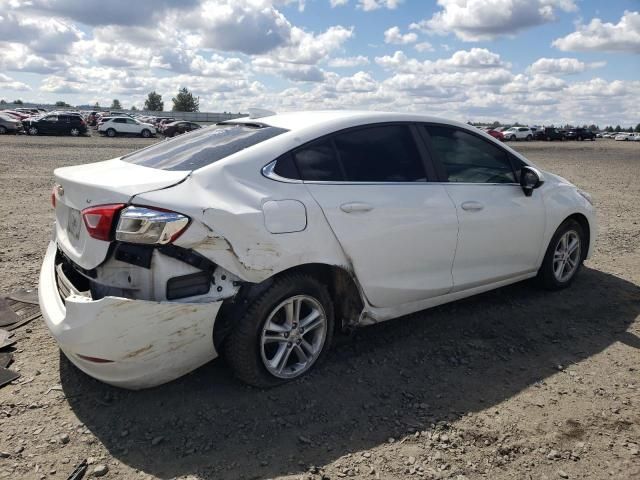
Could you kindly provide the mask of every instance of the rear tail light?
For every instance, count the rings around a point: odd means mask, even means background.
[[[51,203],[53,208],[55,209],[56,207],[56,191],[58,186],[56,185],[55,184],[52,188],[51,195]]]
[[[129,206],[121,212],[120,217],[116,231],[116,239],[120,241],[141,244],[164,244],[172,242],[178,238],[186,229],[189,223],[189,217],[178,213],[165,210],[134,206]]]
[[[110,204],[86,208],[82,212],[82,216],[89,235],[93,238],[105,241],[110,241],[112,231],[113,221],[118,212],[126,205],[122,204]]]

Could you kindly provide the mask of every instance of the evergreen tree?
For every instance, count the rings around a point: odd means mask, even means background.
[[[149,93],[144,105],[144,110],[149,111],[163,111],[164,107],[164,104],[162,100],[162,96],[154,91]]]
[[[194,97],[192,93],[188,91],[187,87],[182,87],[179,91],[176,97],[172,98],[173,106],[172,111],[189,112],[199,112],[199,97]]]
[[[118,99],[114,99],[111,104],[110,109],[118,110],[122,109],[122,107],[119,100]]]

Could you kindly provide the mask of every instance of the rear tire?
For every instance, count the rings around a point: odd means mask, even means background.
[[[7,133],[7,131],[6,127],[2,126],[1,124],[0,126],[0,135],[3,135]]]
[[[29,127],[28,132],[29,135],[36,135],[38,134],[38,130],[37,128],[32,126],[33,127]]]
[[[551,239],[541,266],[538,272],[537,279],[540,285],[547,290],[558,290],[568,287],[573,281],[581,267],[588,247],[585,243],[585,233],[581,225],[573,219],[568,219],[560,225]]]
[[[72,128],[70,131],[70,135],[73,136],[79,136],[80,132],[79,129],[75,128]]]
[[[326,287],[309,274],[289,274],[278,278],[257,297],[246,306],[236,326],[224,343],[224,354],[236,377],[246,383],[259,388],[272,387],[299,378],[324,359],[331,344],[334,326],[333,303]],[[308,363],[302,360],[308,357]]]
[[[116,131],[114,129],[110,128],[106,131],[107,136],[112,138],[116,136]]]

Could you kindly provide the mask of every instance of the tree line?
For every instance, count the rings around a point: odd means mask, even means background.
[[[172,111],[179,112],[198,112],[200,99],[192,94],[186,87],[179,89],[178,93],[171,100],[173,104]],[[148,95],[145,101],[143,109],[147,111],[164,111],[164,102],[161,95],[155,91],[151,91]],[[122,110],[123,108],[119,99],[114,99],[108,109],[117,110]],[[22,105],[23,101],[19,99],[8,102],[2,98],[0,105],[4,105],[11,103],[17,105]],[[63,101],[56,101],[55,106],[61,108],[68,108],[72,106]],[[129,109],[135,111],[139,109],[134,105]],[[96,108],[101,108],[97,101],[94,106]]]

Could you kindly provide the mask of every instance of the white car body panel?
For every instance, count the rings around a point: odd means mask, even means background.
[[[547,246],[543,244],[543,234],[545,226],[545,209],[541,194],[524,197],[521,186],[514,184],[462,184],[453,182],[446,184],[447,191],[453,200],[457,209],[459,224],[459,233],[453,268],[454,292],[475,287],[483,284],[537,271],[540,252]]]
[[[354,279],[363,307],[357,323],[364,325],[390,319],[535,276],[550,240],[559,225],[570,215],[585,215],[591,231],[588,255],[592,253],[596,235],[594,207],[567,180],[543,171],[545,183],[527,198],[518,185],[430,183],[373,184],[289,181],[277,181],[264,175],[262,169],[281,155],[309,141],[346,128],[384,122],[432,122],[454,126],[479,135],[530,165],[526,158],[482,131],[461,123],[421,115],[366,112],[307,112],[267,116],[256,120],[267,125],[284,128],[286,132],[193,171],[169,171],[135,165],[119,159],[56,170],[56,180],[65,191],[56,208],[57,226],[40,278],[40,302],[45,321],[67,355],[80,368],[103,381],[128,388],[141,388],[169,381],[216,356],[212,336],[217,314],[224,300],[233,297],[242,283],[257,284],[291,268],[315,264],[339,267]],[[206,295],[167,302],[163,289],[168,278],[199,270],[154,251],[151,270],[107,258],[110,243],[90,238],[84,228],[75,242],[67,234],[68,209],[80,209],[104,203],[124,203],[171,210],[188,216],[192,223],[172,244],[199,253],[217,266],[215,277],[217,288]],[[95,269],[99,281],[116,290],[129,291],[126,296],[109,294],[98,300],[69,296],[65,307],[57,291],[54,264],[57,248],[83,269]],[[108,358],[116,363],[94,364],[81,359],[78,354]],[[467,201],[482,204],[482,210],[462,208]],[[189,141],[189,133],[168,141]],[[244,118],[233,122],[255,123],[256,119]]]
[[[451,272],[452,260],[455,252],[458,227],[455,208],[443,185],[423,183],[409,184],[374,184],[370,185],[348,184],[317,184],[310,182],[307,186],[324,211],[328,222],[338,238],[370,303],[379,307],[395,306],[448,293],[453,286]]]

